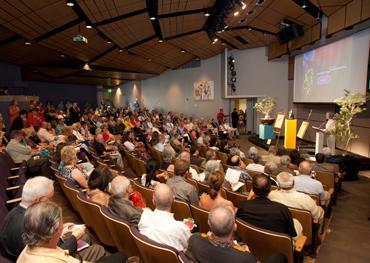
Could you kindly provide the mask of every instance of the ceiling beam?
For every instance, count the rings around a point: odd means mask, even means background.
[[[54,29],[48,32],[33,39],[34,41],[38,41],[38,42],[46,39],[53,36],[70,28],[76,25],[79,25],[83,20],[80,18],[78,18],[65,24],[64,25]]]
[[[153,36],[150,36],[146,38],[131,44],[125,47],[126,50],[127,48],[127,50],[142,44],[157,38],[157,36],[155,35],[151,35]]]
[[[114,50],[118,48],[118,46],[116,45],[114,45],[108,49],[97,55],[93,58],[91,60],[90,59],[88,63],[92,63],[98,60],[108,54]]]
[[[149,16],[151,20],[153,29],[155,33],[158,38],[163,40],[163,36],[161,30],[158,17],[158,0],[146,0],[146,3],[148,11]],[[153,18],[155,19],[152,19]]]
[[[87,75],[82,75],[80,74],[75,77],[78,77],[88,78],[103,79],[109,79],[109,78],[113,80],[120,80],[125,81],[138,80],[136,79],[128,79],[124,78],[110,77],[97,76]]]
[[[203,13],[209,10],[208,8],[205,8],[201,9],[187,10],[173,13],[161,14],[158,15],[158,19],[168,18],[180,16],[189,15],[194,14]]]
[[[13,35],[15,36],[12,36],[3,40],[0,41],[0,47],[7,45],[20,39],[22,38],[18,35]]]
[[[252,30],[271,35],[276,36],[276,33],[269,31],[254,27],[255,26],[239,26],[235,27],[230,27],[226,29],[226,31],[239,30]]]
[[[221,36],[220,35],[219,33],[217,36],[221,41],[222,42],[235,49],[239,49],[239,48],[230,42],[226,40],[226,39]]]
[[[137,10],[130,13],[124,14],[119,16],[104,20],[97,22],[92,25],[95,27],[97,27],[112,23],[129,18],[148,12],[147,8],[142,9],[138,10]]]
[[[183,37],[186,36],[197,33],[204,31],[204,29],[202,28],[200,29],[199,29],[191,31],[176,35],[166,38],[166,40],[170,40]]]

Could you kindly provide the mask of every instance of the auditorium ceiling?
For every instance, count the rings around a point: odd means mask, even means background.
[[[21,65],[23,77],[27,80],[34,80],[114,86],[132,80],[139,80],[153,77],[169,69],[175,69],[195,60],[204,59],[223,52],[224,48],[243,49],[265,46],[276,39],[276,33],[281,30],[281,21],[286,18],[300,25],[304,28],[308,28],[319,22],[311,10],[320,10],[326,15],[330,15],[351,0],[255,0],[233,1],[234,7],[225,19],[225,28],[216,32],[212,35],[207,34],[210,21],[215,16],[214,12],[220,4],[230,0],[80,0],[73,1],[58,0],[0,0],[0,60]],[[72,38],[80,34],[87,39],[88,43],[76,43]],[[308,8],[301,8],[304,3],[308,3]],[[239,12],[236,17],[233,12]]]

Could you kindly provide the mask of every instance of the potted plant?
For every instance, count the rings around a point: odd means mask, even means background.
[[[276,106],[276,98],[274,97],[266,97],[264,98],[259,100],[255,103],[254,108],[259,112],[263,114],[264,114],[264,118],[260,120],[262,124],[271,124],[274,122],[274,118],[272,118],[270,117],[270,113],[273,111]]]
[[[352,131],[351,127],[351,123],[355,115],[367,109],[363,107],[367,100],[367,96],[359,93],[351,93],[347,90],[345,90],[345,95],[341,98],[334,101],[340,108],[339,113],[335,114],[334,118],[336,122],[335,136],[338,141],[345,144],[345,149],[347,152],[350,142],[354,139],[359,138],[359,136]]]

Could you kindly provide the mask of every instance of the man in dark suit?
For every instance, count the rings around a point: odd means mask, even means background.
[[[295,237],[301,235],[302,227],[297,220],[295,223],[289,210],[285,205],[269,200],[268,196],[271,186],[271,182],[267,175],[261,174],[253,177],[253,189],[250,194],[249,199],[253,200],[242,201],[239,206],[236,216],[241,219],[253,225],[264,229],[286,234]]]

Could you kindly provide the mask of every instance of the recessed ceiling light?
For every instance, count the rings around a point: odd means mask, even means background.
[[[88,71],[92,71],[92,69],[87,62],[83,67],[83,69]]]
[[[198,57],[196,57],[195,60],[198,61],[201,59]]]
[[[234,16],[238,16],[239,15],[239,11],[235,11],[234,14]]]
[[[61,59],[62,58],[63,58],[67,57],[63,54],[60,54]]]
[[[218,39],[219,38],[214,38],[212,44],[213,44],[217,43]]]
[[[87,29],[91,29],[92,27],[92,25],[88,23],[87,22],[85,26]]]
[[[74,6],[74,1],[69,1],[67,0],[66,3],[67,6],[72,7]]]
[[[207,10],[204,14],[204,16],[208,17],[209,15],[210,17],[210,14]]]
[[[159,39],[158,42],[161,43],[165,41],[163,39]]]
[[[150,62],[153,60],[150,58],[148,58],[147,61]]]
[[[253,29],[250,27],[248,27],[248,30],[251,31]]]
[[[25,40],[24,43],[26,45],[31,45],[31,42],[27,40]]]
[[[180,52],[182,53],[184,53],[187,52],[183,49],[182,48]]]
[[[246,9],[247,5],[243,2],[241,2],[242,8],[242,10]]]
[[[123,51],[123,49],[121,48],[119,48],[119,52],[122,53]]]
[[[307,6],[306,1],[304,1],[301,7],[304,9],[308,7]]]
[[[151,18],[150,16],[150,20],[152,20],[152,21],[157,19],[155,18],[157,17],[152,16]]]
[[[113,42],[111,40],[107,40],[106,42],[107,44],[111,44]]]

